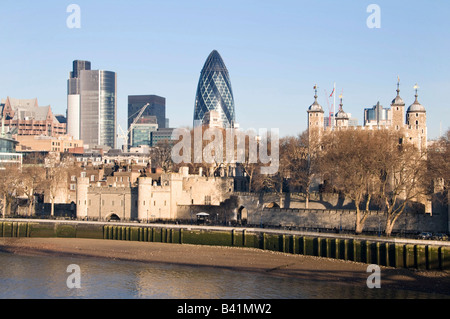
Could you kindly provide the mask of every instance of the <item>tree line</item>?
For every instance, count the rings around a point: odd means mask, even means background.
[[[187,161],[177,165],[170,163],[171,169],[176,170],[178,166],[188,165],[192,173],[197,173],[201,167],[206,176],[218,176],[218,169],[232,165],[241,169],[247,179],[249,192],[270,192],[280,194],[280,201],[285,192],[299,192],[305,195],[307,209],[310,198],[310,192],[315,185],[320,191],[337,193],[352,201],[356,211],[355,224],[355,233],[363,233],[365,223],[372,207],[384,212],[386,219],[384,227],[386,235],[391,235],[395,224],[404,213],[406,208],[411,205],[426,205],[434,194],[441,194],[440,198],[447,201],[450,176],[449,157],[450,130],[438,140],[430,141],[427,148],[420,150],[400,131],[382,129],[378,130],[337,130],[330,133],[323,133],[306,131],[298,135],[279,138],[279,148],[278,171],[274,174],[261,174],[261,169],[265,164],[260,161],[249,162],[249,134],[246,138],[245,161],[222,164],[226,161],[216,160],[212,163],[193,163],[192,157]],[[221,139],[225,155],[228,151],[237,152],[236,143],[232,143],[233,150],[226,150],[227,142]],[[266,144],[270,154],[271,136]],[[260,139],[256,147],[260,147]],[[204,141],[203,147],[209,143]]]

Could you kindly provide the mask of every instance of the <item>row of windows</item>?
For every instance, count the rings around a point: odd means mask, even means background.
[[[143,206],[146,206],[146,202],[144,199],[143,204]],[[164,204],[164,206],[167,206],[167,202],[165,199]],[[153,206],[156,206],[156,201],[153,201]],[[147,202],[150,204],[148,205],[151,205],[151,201]]]
[[[92,202],[90,198],[87,202],[85,199],[84,204],[86,205],[87,203],[89,207],[90,206],[92,205]],[[122,206],[124,205],[124,201],[122,200],[120,200],[120,205],[118,206]],[[115,206],[115,202],[113,199],[111,202],[111,206]],[[105,200],[102,200],[101,206],[105,206]],[[165,199],[164,204],[164,206],[167,206],[167,202]],[[153,206],[156,206],[156,201],[153,201]],[[146,201],[143,201],[143,205],[145,206],[146,205]],[[79,205],[81,205],[81,200],[79,200]],[[137,206],[137,201],[135,203]],[[151,202],[150,200],[150,204],[151,206]]]

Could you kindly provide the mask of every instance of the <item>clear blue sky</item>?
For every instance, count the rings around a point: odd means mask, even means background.
[[[232,0],[222,1],[190,0],[125,1],[119,0],[60,1],[2,0],[0,4],[0,54],[1,58],[0,97],[38,98],[40,105],[51,105],[55,113],[66,113],[67,78],[74,59],[91,60],[93,68],[118,72],[118,122],[124,129],[126,125],[128,95],[155,94],[167,98],[167,113],[172,127],[192,125],[195,95],[200,71],[209,53],[215,49],[220,52],[229,70],[235,97],[237,120],[243,128],[279,128],[281,135],[296,135],[306,129],[306,110],[313,101],[313,84],[319,85],[319,103],[328,108],[325,90],[329,93],[335,81],[338,93],[344,92],[344,110],[363,122],[363,108],[380,103],[387,108],[395,95],[397,76],[401,78],[401,94],[408,107],[414,100],[414,83],[420,85],[419,100],[427,109],[429,139],[439,137],[441,122],[443,131],[449,129],[450,57],[450,2],[446,0],[421,1],[335,0],[300,1]],[[66,26],[67,6],[73,2],[81,7],[81,29],[70,29]],[[381,7],[381,29],[369,29],[365,23],[369,15],[365,10],[373,2]]]

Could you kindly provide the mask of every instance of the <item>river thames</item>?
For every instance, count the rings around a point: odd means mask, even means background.
[[[368,289],[365,282],[351,285],[323,282],[223,269],[126,261],[120,261],[98,258],[43,256],[27,256],[4,253],[0,253],[0,299],[164,299],[326,299],[352,299],[356,298],[411,299],[448,298],[448,296],[395,289]],[[68,271],[68,265],[77,264],[80,270],[80,288],[68,288],[67,280],[72,273]]]

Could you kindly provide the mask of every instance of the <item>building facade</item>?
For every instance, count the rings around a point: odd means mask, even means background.
[[[147,104],[150,104],[146,109],[142,115],[142,117],[148,117],[152,116],[156,117],[157,123],[159,128],[166,128],[166,98],[155,95],[133,95],[128,97],[128,129],[132,124],[142,108]]]
[[[23,155],[16,152],[16,146],[18,142],[4,135],[0,135],[0,170],[6,166],[13,165],[21,166],[23,162]]]
[[[82,70],[91,70],[91,62],[77,60],[73,62],[73,71],[70,72],[68,82],[68,90],[67,113],[67,133],[71,136],[76,139],[80,139],[80,117],[81,99],[80,78],[80,74]]]
[[[202,125],[206,114],[210,111],[216,111],[220,115],[221,121],[221,126],[224,128],[234,127],[236,121],[235,114],[235,106],[233,93],[229,73],[222,58],[218,52],[214,49],[208,57],[201,72],[196,95],[194,114],[194,127]]]
[[[108,180],[106,184],[90,182],[88,177],[77,179],[76,193],[77,217],[102,220],[114,217],[123,220],[138,220],[142,221],[159,220],[175,220],[180,218],[179,207],[189,205],[199,205],[218,206],[232,195],[234,188],[234,178],[209,178],[198,175],[190,175],[188,167],[180,168],[180,173],[162,174],[159,179],[155,180],[151,177],[138,177],[135,183],[127,177],[122,178],[115,176]]]
[[[53,136],[51,137],[61,136],[66,134],[66,124],[59,122],[52,112],[51,106],[38,106],[38,99],[17,99],[8,97],[4,100],[2,100],[0,107],[3,129],[7,133],[21,136],[27,135],[29,136],[36,135]]]
[[[42,152],[56,152],[65,153],[77,148],[83,147],[83,141],[79,140],[74,140],[71,136],[66,135],[58,137],[38,136],[16,136],[15,139],[17,140],[18,144],[16,148],[17,152],[37,151]]]
[[[364,109],[364,126],[390,126],[391,122],[390,118],[392,117],[390,113],[392,109],[386,108],[385,108],[378,102],[376,105],[371,108],[368,108]]]
[[[158,130],[158,126],[157,124],[149,123],[138,123],[133,126],[130,135],[131,142],[130,140],[131,147],[147,146],[151,146],[152,144],[152,133],[157,131]]]
[[[173,140],[172,136],[174,129],[172,128],[166,128],[162,129],[158,129],[158,130],[151,133],[151,146],[153,147],[157,146],[159,142],[167,141],[171,141]]]
[[[95,70],[91,70],[90,62],[86,61],[74,61],[74,70],[70,73],[70,77],[68,81],[68,107],[67,116],[68,134],[77,139],[83,140],[84,144],[88,147],[100,147],[104,146],[115,149],[117,136],[117,74],[111,71]]]

